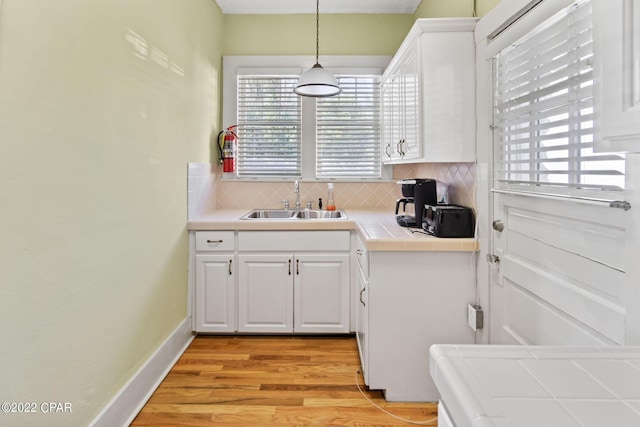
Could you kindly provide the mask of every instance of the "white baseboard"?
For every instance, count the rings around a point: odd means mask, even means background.
[[[171,335],[167,338],[124,386],[93,420],[88,427],[100,427],[129,426],[135,417],[192,341],[194,337],[191,327],[191,319],[187,317],[174,330]]]

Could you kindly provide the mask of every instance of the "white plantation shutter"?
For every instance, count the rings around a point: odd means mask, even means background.
[[[327,98],[318,98],[316,106],[316,178],[381,178],[380,143],[380,75],[338,75],[336,77],[342,90],[340,95]]]
[[[529,191],[549,191],[571,193],[574,189],[618,191],[624,189],[624,157],[619,154],[594,153],[593,99],[591,2],[583,0],[577,2],[545,22],[511,46],[501,51],[495,58],[496,78],[494,120],[496,187],[504,189],[515,189]]]
[[[237,116],[238,124],[237,173],[238,177],[301,177],[301,106],[300,97],[293,92],[299,75],[253,75],[239,73],[237,85]]]

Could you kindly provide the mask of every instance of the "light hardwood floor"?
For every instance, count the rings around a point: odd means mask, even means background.
[[[373,406],[361,395],[356,385],[356,374],[360,368],[356,340],[351,336],[308,337],[290,336],[197,336],[130,426],[178,427],[223,426],[386,426],[410,425],[386,414]],[[431,420],[425,425],[436,426],[437,405],[428,403],[386,403],[378,391],[371,392],[364,387],[361,374],[357,374],[359,383],[367,396],[387,411],[400,417],[420,422]]]

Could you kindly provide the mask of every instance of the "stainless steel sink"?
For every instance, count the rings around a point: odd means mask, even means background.
[[[331,211],[323,210],[319,210],[305,209],[298,212],[296,216],[301,219],[343,219],[347,217],[342,210],[335,210]]]
[[[301,220],[310,219],[318,220],[327,219],[346,219],[346,213],[342,210],[328,211],[324,210],[304,209],[254,209],[240,218],[243,220]]]
[[[294,218],[298,211],[293,210],[273,209],[255,209],[243,216],[241,219],[290,219]]]

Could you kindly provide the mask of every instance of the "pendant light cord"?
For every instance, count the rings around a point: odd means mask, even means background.
[[[319,0],[317,0],[316,3],[316,64],[319,64]]]

